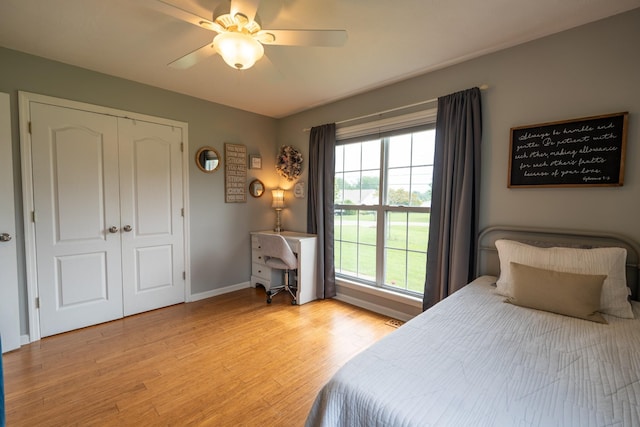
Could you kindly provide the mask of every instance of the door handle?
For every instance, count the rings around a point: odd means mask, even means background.
[[[111,233],[117,233],[119,230],[120,229],[116,226],[112,226],[107,230]]]
[[[124,231],[127,232],[131,232],[132,230],[132,226],[128,225],[125,225],[123,228]]]
[[[12,236],[10,234],[6,233],[1,233],[0,236],[0,242],[9,242],[12,238]]]

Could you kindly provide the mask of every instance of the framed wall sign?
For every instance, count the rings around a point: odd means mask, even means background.
[[[246,148],[244,145],[224,143],[225,161],[225,203],[238,203],[246,202],[247,196],[246,197],[247,187],[246,183],[247,165],[247,157]]]
[[[249,158],[250,169],[261,169],[262,167],[262,161],[261,156],[257,155],[250,155]]]
[[[570,187],[593,186],[622,186],[624,178],[624,163],[626,147],[628,112],[597,116],[511,128],[509,174],[508,187]]]
[[[304,198],[305,196],[305,191],[304,182],[297,182],[294,186],[293,193],[296,198]]]

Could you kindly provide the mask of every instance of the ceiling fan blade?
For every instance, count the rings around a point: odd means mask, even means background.
[[[217,53],[213,46],[212,42],[207,44],[177,59],[168,64],[171,68],[186,69],[191,67],[202,60],[207,58]]]
[[[231,0],[230,10],[230,14],[233,18],[239,13],[247,17],[248,22],[254,21],[255,17],[260,0]]]
[[[175,18],[182,21],[190,23],[199,27],[211,30],[219,33],[225,30],[220,25],[207,18],[202,17],[163,0],[150,0],[149,3],[152,8],[164,14]]]
[[[337,47],[344,45],[347,39],[347,32],[344,30],[261,30],[255,37],[263,44],[273,45],[304,46]]]

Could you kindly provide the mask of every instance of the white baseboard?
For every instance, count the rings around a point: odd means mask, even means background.
[[[407,313],[395,310],[376,304],[356,298],[346,295],[338,293],[334,299],[356,306],[362,308],[399,320],[406,321],[411,320],[414,316]]]
[[[204,299],[209,298],[243,289],[250,287],[250,281],[239,283],[240,284],[231,285],[226,287],[200,293],[193,294],[189,297],[187,302],[193,302]]]

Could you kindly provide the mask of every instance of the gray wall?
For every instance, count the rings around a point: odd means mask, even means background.
[[[630,12],[440,70],[280,120],[277,129],[278,141],[287,142],[308,150],[308,134],[301,130],[324,123],[339,121],[429,99],[486,83],[491,87],[482,93],[484,126],[482,156],[481,227],[496,225],[512,225],[595,230],[619,233],[640,241],[640,103],[640,8]],[[509,135],[510,127],[611,113],[630,112],[625,169],[624,186],[612,188],[575,188],[507,189]],[[291,226],[303,228],[307,208],[300,203],[292,208]]]
[[[191,281],[192,293],[196,294],[250,281],[250,259],[249,230],[265,229],[272,225],[271,213],[264,215],[271,197],[256,198],[248,197],[247,203],[224,203],[224,171],[220,169],[212,174],[205,174],[196,167],[194,160],[197,149],[204,145],[214,146],[222,155],[225,142],[247,145],[248,154],[262,154],[266,164],[262,170],[248,170],[248,181],[257,176],[266,183],[273,181],[275,134],[276,121],[270,118],[189,97],[10,50],[0,48],[0,91],[11,94],[12,126],[19,262],[19,286],[21,298],[21,332],[27,334],[26,305],[26,293],[21,188],[17,90],[26,91],[187,122],[189,126],[189,169]]]

